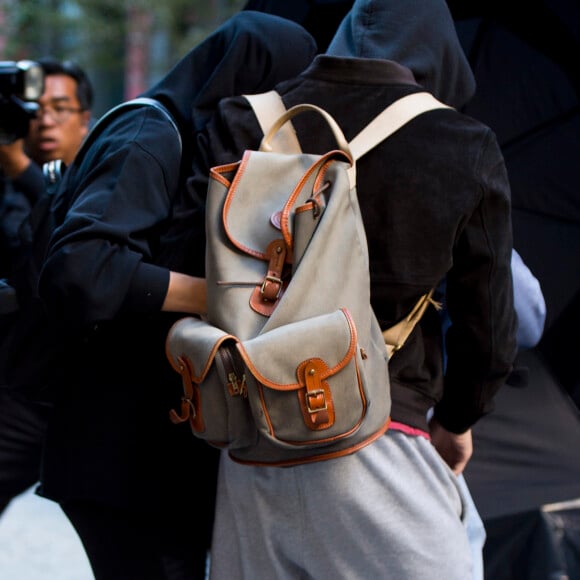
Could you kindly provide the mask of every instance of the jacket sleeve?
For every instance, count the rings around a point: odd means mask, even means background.
[[[39,291],[50,313],[71,325],[85,326],[126,313],[160,311],[169,283],[169,270],[154,263],[161,237],[171,215],[173,196],[179,180],[180,156],[179,144],[173,129],[157,111],[148,108],[129,111],[103,131],[77,167],[71,166],[67,171],[74,171],[58,194],[67,198],[67,210],[62,224],[54,231],[40,278]]]
[[[453,265],[447,277],[447,305],[451,321],[451,325],[446,335],[447,363],[443,397],[435,408],[435,416],[444,427],[452,432],[461,433],[467,430],[480,418],[493,410],[493,397],[511,372],[516,352],[516,320],[511,269],[512,242],[510,192],[506,168],[494,134],[488,130],[481,151],[478,167],[480,193],[475,207],[457,237],[453,255]]]
[[[542,290],[538,280],[529,269],[515,249],[514,248],[511,262],[514,287],[514,304],[518,319],[517,340],[519,348],[532,348],[538,344],[542,336],[546,317],[546,306]]]
[[[33,161],[18,177],[13,180],[14,189],[25,195],[29,202],[32,208],[35,204],[45,191],[46,187],[41,167],[35,163]]]

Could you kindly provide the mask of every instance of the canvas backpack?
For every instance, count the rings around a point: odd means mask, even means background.
[[[429,109],[445,107],[426,92],[399,99],[349,144],[335,120],[322,109],[305,103],[285,110],[276,92],[248,97],[266,133],[258,151],[247,150],[239,162],[211,168],[206,213],[207,318],[186,317],[173,324],[166,341],[167,358],[182,378],[184,392],[180,412],[170,412],[173,423],[188,421],[195,436],[228,451],[232,460],[251,465],[286,466],[334,458],[357,451],[385,433],[390,421],[389,357],[405,340],[431,299],[431,292],[423,297],[407,318],[383,335],[371,306],[368,247],[356,192],[356,160],[411,118]],[[336,139],[337,148],[322,155],[300,152],[290,121],[296,114],[321,114]],[[283,112],[272,124],[271,117]]]

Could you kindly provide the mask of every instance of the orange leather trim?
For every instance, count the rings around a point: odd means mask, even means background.
[[[179,369],[182,378],[182,382],[184,393],[181,403],[181,414],[178,414],[173,408],[169,413],[171,422],[175,424],[181,423],[189,419],[190,426],[194,432],[202,432],[206,429],[202,412],[200,386],[192,382],[191,368],[187,359],[182,357],[177,357],[180,364]]]
[[[232,172],[235,172],[240,164],[240,162],[233,163],[214,167],[210,169],[210,179],[214,179],[223,185],[227,188],[230,188],[231,182],[224,174]]]
[[[239,249],[244,252],[259,259],[267,259],[264,253],[248,247],[234,239],[227,226],[227,217],[231,204],[239,183],[244,173],[250,158],[251,151],[246,151],[239,163],[239,167],[230,186],[225,199],[222,216],[222,221],[226,235],[232,244]]]
[[[238,458],[233,455],[231,451],[229,453],[230,458],[235,462],[246,465],[261,466],[266,466],[289,467],[295,465],[317,462],[336,458],[349,455],[365,447],[373,442],[386,433],[390,424],[391,418],[389,417],[385,423],[373,434],[366,439],[352,446],[332,452],[316,454],[317,455],[302,457],[276,462],[247,461]]]
[[[305,183],[315,171],[319,171],[324,175],[328,169],[329,164],[336,160],[337,157],[341,157],[350,161],[345,153],[339,150],[333,150],[320,157],[303,175],[301,179],[289,197],[282,211],[281,222],[281,230],[285,241],[289,249],[293,250],[293,243],[290,232],[289,223],[290,217],[294,203],[304,187]],[[322,179],[320,175],[314,180],[317,184]],[[314,192],[319,188],[315,187]]]
[[[190,400],[190,404],[192,409],[189,419],[191,427],[194,432],[205,432],[205,424],[203,416],[203,409],[201,404],[201,400],[200,389],[199,385],[193,385],[193,391],[192,396]]]
[[[229,188],[224,204],[222,219],[226,235],[232,244],[243,252],[259,259],[267,260],[265,253],[245,245],[234,239],[227,226],[227,217],[231,204],[239,183],[245,171],[252,151],[245,151],[241,161],[233,164],[215,167],[211,171],[211,176]],[[281,222],[281,227],[288,252],[287,261],[291,259],[291,254],[293,247],[288,224],[291,209],[308,178],[323,165],[330,163],[338,158],[346,159],[352,165],[352,161],[342,150],[334,150],[329,152],[316,161],[303,175],[299,183],[290,195],[282,211]],[[220,173],[237,168],[237,172],[230,184]],[[322,178],[317,178],[317,183]]]

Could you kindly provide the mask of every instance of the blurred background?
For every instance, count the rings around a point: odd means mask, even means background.
[[[74,60],[87,71],[96,89],[94,115],[98,117],[115,104],[134,97],[150,86],[187,52],[230,16],[242,8],[245,0],[166,0],[162,3],[154,0],[0,0],[0,60],[15,61],[50,55],[57,58]]]

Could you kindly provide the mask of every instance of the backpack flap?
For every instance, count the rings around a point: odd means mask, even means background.
[[[319,176],[320,165],[318,156],[305,154],[289,157],[283,154],[246,151],[237,174],[226,196],[223,209],[223,226],[226,234],[232,245],[241,251],[262,260],[267,260],[266,249],[272,240],[284,237],[283,228],[287,237],[286,246],[291,244],[290,224],[282,222],[282,213],[285,208],[287,215],[293,205],[301,205],[306,202]],[[297,183],[297,175],[304,178],[304,182]],[[264,173],[264,167],[268,167],[268,174]]]
[[[249,403],[260,434],[279,446],[302,451],[314,445],[318,447],[350,436],[357,431],[367,412],[367,388],[363,380],[361,352],[357,349],[357,335],[353,320],[345,308],[334,312],[287,325],[238,344],[237,348],[244,362]]]

